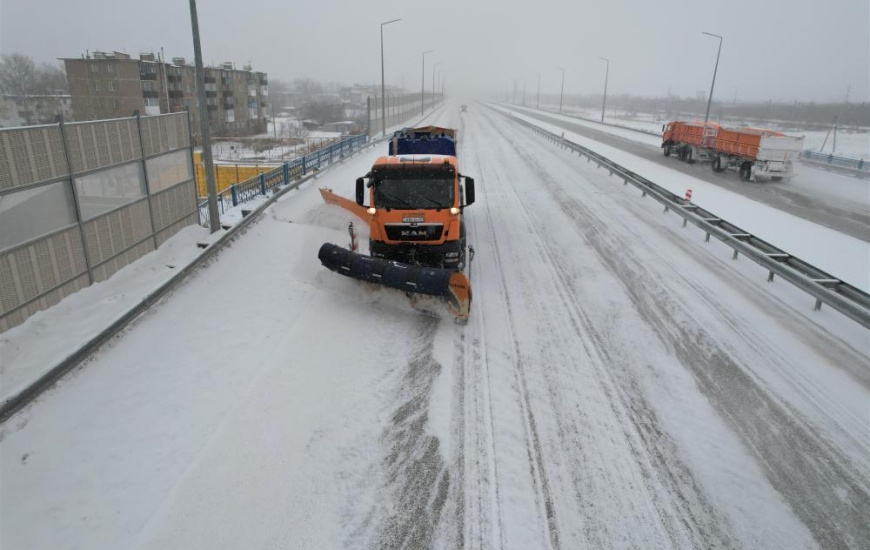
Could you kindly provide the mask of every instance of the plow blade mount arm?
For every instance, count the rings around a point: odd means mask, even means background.
[[[322,264],[330,270],[348,277],[412,293],[443,297],[447,299],[449,312],[459,320],[467,320],[470,312],[471,294],[469,282],[465,274],[448,269],[432,268],[411,265],[358,254],[331,243],[324,243],[320,249],[318,256]]]

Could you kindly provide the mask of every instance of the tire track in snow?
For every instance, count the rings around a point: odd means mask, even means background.
[[[464,376],[463,396],[469,399],[463,410],[464,426],[461,432],[465,448],[474,451],[465,456],[464,464],[468,474],[463,477],[468,485],[465,490],[467,519],[465,525],[468,531],[465,540],[470,548],[505,548],[504,532],[501,527],[504,521],[500,505],[498,453],[494,428],[489,363],[486,338],[486,313],[481,304],[483,293],[478,293],[470,324],[456,332],[456,343],[462,350],[460,358]],[[459,128],[460,159],[466,158],[463,145],[470,136],[461,116]],[[470,216],[465,221],[473,245],[480,243],[477,225]],[[474,285],[473,270],[470,284]]]
[[[597,229],[620,221],[618,217],[602,220],[599,212],[573,197],[554,181],[543,179],[546,188],[611,272],[622,281],[638,311],[663,342],[672,347],[683,365],[689,369],[701,390],[756,459],[773,487],[778,491],[823,548],[862,548],[870,538],[870,496],[866,479],[839,450],[832,446],[824,437],[759,384],[719,341],[702,326],[696,324],[690,311],[654,286],[649,275],[649,268],[629,253],[637,243],[625,243],[612,232],[602,232]],[[660,267],[670,272],[665,276],[680,280],[683,276],[665,262]],[[576,222],[584,219],[598,222],[589,226]]]
[[[560,549],[560,539],[555,508],[546,474],[544,461],[536,419],[529,402],[529,394],[524,362],[517,335],[513,309],[504,276],[505,270],[499,250],[499,241],[493,223],[488,201],[484,201],[487,238],[492,245],[492,251],[498,276],[499,290],[508,323],[509,337],[513,348],[505,351],[510,352],[517,386],[518,402],[525,423],[526,439],[526,449],[531,467],[530,474],[536,494],[536,498],[541,518],[546,527],[546,541],[553,550]],[[479,181],[483,183],[486,179],[476,150],[475,159],[477,165]],[[488,364],[484,356],[484,363]]]
[[[595,366],[599,380],[608,398],[613,415],[623,427],[624,440],[631,448],[637,464],[644,473],[650,495],[658,494],[657,481],[671,497],[666,503],[653,498],[653,503],[663,528],[670,538],[670,546],[683,546],[688,535],[694,547],[711,547],[726,548],[735,546],[722,519],[715,511],[686,466],[678,459],[679,450],[661,428],[652,407],[648,404],[639,387],[628,377],[616,381],[612,370],[604,366],[616,363],[608,350],[611,344],[599,335],[590,319],[575,301],[576,292],[570,274],[555,254],[549,238],[541,232],[541,225],[533,222],[528,209],[522,209],[524,228],[535,238],[537,247],[546,261],[542,261],[557,291],[572,330],[584,345]],[[535,168],[533,172],[541,178],[547,178],[547,169],[529,156],[527,152],[511,142],[516,156]],[[555,417],[562,433],[577,432],[576,424],[565,425],[558,413]],[[518,204],[525,204],[517,193],[511,177],[502,177]],[[583,489],[581,479],[574,477],[578,498],[582,499]],[[558,387],[553,387],[552,393],[558,398]],[[493,125],[491,114],[487,112],[488,122]],[[576,441],[580,437],[575,433],[572,438]],[[672,506],[678,510],[676,514],[671,511]],[[606,543],[600,538],[596,544]]]
[[[420,550],[433,547],[439,527],[450,493],[451,473],[442,457],[442,442],[428,430],[429,416],[428,407],[434,382],[444,367],[433,358],[434,337],[440,321],[436,318],[420,317],[414,332],[415,339],[408,363],[401,374],[397,391],[398,400],[390,414],[389,423],[381,436],[387,452],[381,461],[382,471],[388,485],[382,490],[390,496],[390,502],[383,517],[378,520],[376,529],[377,548]]]

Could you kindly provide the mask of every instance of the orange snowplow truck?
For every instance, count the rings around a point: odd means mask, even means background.
[[[325,201],[346,208],[368,223],[370,231],[369,257],[326,243],[318,256],[325,267],[344,275],[413,293],[447,297],[449,310],[458,320],[467,320],[470,311],[471,291],[466,269],[468,253],[474,251],[467,246],[463,209],[474,202],[474,179],[460,174],[456,154],[455,130],[435,127],[402,130],[393,136],[389,144],[390,155],[378,158],[367,175],[356,180],[356,196],[353,202],[322,188],[321,192]]]
[[[737,171],[743,181],[755,181],[757,176],[768,177],[775,181],[790,179],[793,174],[793,167],[803,148],[803,136],[790,136],[771,130],[751,128],[741,128],[731,129],[722,127],[714,123],[672,121],[663,126],[662,147],[665,157],[675,153],[680,160],[691,164],[697,161],[710,161],[714,172],[723,172],[729,168]]]

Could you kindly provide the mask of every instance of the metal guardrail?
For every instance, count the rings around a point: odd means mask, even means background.
[[[863,176],[864,175],[870,176],[870,161],[839,156],[832,154],[828,154],[805,150],[802,155],[802,160],[812,163],[853,171]]]
[[[349,137],[301,157],[284,163],[272,170],[232,185],[218,194],[218,201],[221,215],[229,209],[243,203],[253,200],[259,196],[266,196],[271,191],[303,177],[313,170],[318,170],[357,151],[368,143],[368,137],[364,134]],[[201,225],[208,227],[209,223],[209,215],[206,200],[199,203],[199,216]]]
[[[865,327],[870,329],[870,295],[855,287],[751,234],[735,225],[692,203],[597,153],[526,121],[496,109],[492,110],[562,147],[576,152],[622,179],[625,184],[631,184],[641,190],[644,196],[649,195],[665,206],[665,212],[672,210],[683,218],[683,227],[689,222],[706,232],[706,241],[713,236],[733,249],[733,260],[741,253],[768,270],[768,282],[772,282],[777,275],[816,298],[815,310],[819,310],[824,303]]]

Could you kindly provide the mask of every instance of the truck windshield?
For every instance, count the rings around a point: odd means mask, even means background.
[[[413,172],[402,170],[393,174],[387,173],[376,176],[374,186],[374,206],[380,208],[403,209],[445,209],[453,206],[454,196],[454,182],[451,174],[441,171],[428,174],[424,172]]]

